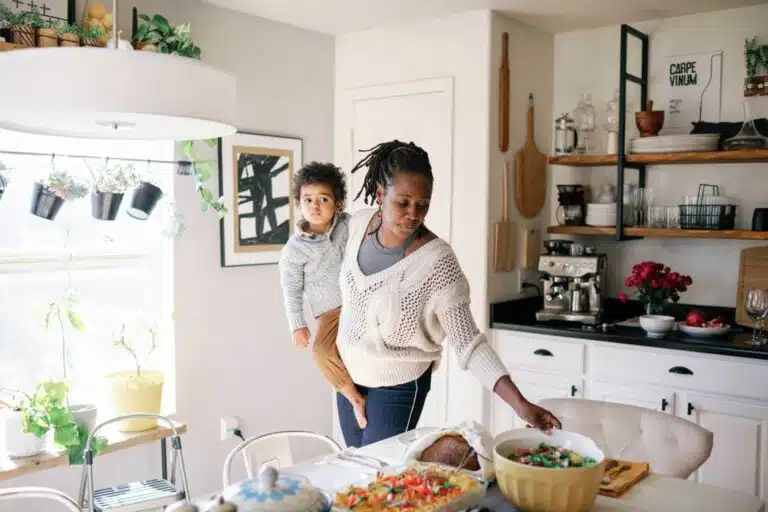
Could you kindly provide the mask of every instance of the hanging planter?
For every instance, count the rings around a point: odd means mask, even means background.
[[[102,192],[97,190],[93,192],[91,196],[92,210],[92,216],[96,219],[101,220],[114,221],[116,218],[119,211],[124,194],[116,192]]]
[[[148,219],[156,205],[163,195],[162,190],[154,184],[143,181],[135,190],[132,199],[131,204],[126,213],[133,218],[139,220],[144,220]]]
[[[87,193],[87,186],[76,181],[66,172],[62,171],[51,172],[44,182],[36,182],[34,185],[30,211],[34,215],[49,220],[54,220],[67,199],[78,199],[84,197]]]
[[[95,219],[111,221],[115,220],[119,211],[125,191],[139,183],[139,178],[132,165],[122,165],[116,164],[110,165],[108,161],[96,172],[91,171],[94,183],[92,198],[92,215]]]

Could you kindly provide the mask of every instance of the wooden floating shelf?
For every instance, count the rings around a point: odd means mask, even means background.
[[[624,234],[628,236],[664,238],[722,239],[768,241],[768,232],[745,230],[692,230],[657,228],[625,227]],[[547,228],[548,234],[597,236],[616,236],[616,227],[569,226],[563,225],[561,226],[551,226]]]
[[[15,44],[6,42],[0,41],[0,52],[14,50],[24,48],[22,45]]]
[[[704,152],[660,153],[626,154],[626,163],[652,165],[671,164],[743,163],[768,162],[768,149],[753,149],[747,150]],[[579,167],[608,166],[617,165],[618,157],[614,154],[589,154],[587,155],[570,155],[549,157],[548,162],[552,165],[574,166]]]

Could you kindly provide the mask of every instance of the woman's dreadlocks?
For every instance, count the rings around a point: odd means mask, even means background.
[[[368,167],[363,184],[355,199],[365,192],[364,200],[366,204],[373,204],[375,200],[377,187],[380,185],[385,188],[391,185],[394,173],[399,172],[409,172],[425,175],[432,183],[433,177],[427,152],[412,142],[406,143],[396,140],[381,143],[367,151],[367,155],[357,163],[351,171],[353,173],[364,166]]]

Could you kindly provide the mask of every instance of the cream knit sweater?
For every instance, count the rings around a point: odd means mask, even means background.
[[[440,361],[443,344],[448,343],[456,353],[460,367],[471,371],[487,389],[492,390],[498,380],[509,373],[474,322],[469,306],[470,301],[469,284],[450,245],[437,237],[387,269],[367,276],[362,273],[357,262],[358,249],[374,210],[367,209],[355,214],[350,221],[348,242],[340,277],[342,300],[341,316],[337,343],[342,359],[355,383],[369,387],[378,387],[398,385],[417,379],[435,362],[434,370]]]

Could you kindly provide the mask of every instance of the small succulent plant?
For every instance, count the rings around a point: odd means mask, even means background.
[[[88,193],[88,187],[83,183],[77,180],[65,171],[52,171],[41,184],[61,198],[66,199],[79,199],[85,197]]]
[[[135,171],[135,167],[131,164],[124,165],[118,164],[106,164],[92,173],[94,190],[103,193],[121,193],[140,184],[141,179],[140,175]]]

